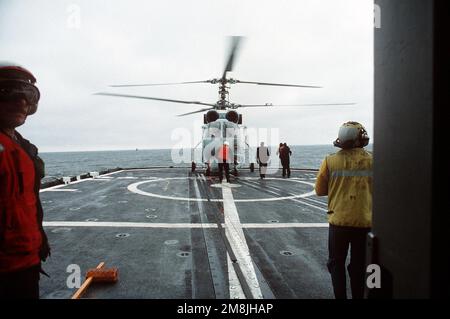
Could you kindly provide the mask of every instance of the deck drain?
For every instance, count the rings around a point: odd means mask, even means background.
[[[63,227],[59,228],[56,228],[52,230],[52,233],[63,233],[71,231],[71,228],[68,228]]]
[[[164,244],[169,245],[175,245],[179,243],[179,241],[177,240],[166,240],[164,243]]]
[[[279,223],[279,220],[270,220],[267,222],[272,223]]]
[[[71,211],[81,210],[80,209],[81,207],[73,207],[68,209]]]
[[[89,218],[84,221],[89,222],[95,222],[99,220],[96,218]]]
[[[130,234],[128,233],[120,233],[118,234],[114,237],[121,238],[125,238],[130,236]]]
[[[280,255],[281,254],[285,256],[290,256],[294,255],[294,253],[290,251],[280,251]]]
[[[188,252],[181,252],[177,253],[178,258],[179,257],[183,257],[183,258],[191,256],[190,255],[190,253]]]
[[[117,202],[119,203],[128,203],[128,201],[124,200],[120,201]]]
[[[159,216],[155,215],[146,215],[146,218],[151,219],[155,219]]]

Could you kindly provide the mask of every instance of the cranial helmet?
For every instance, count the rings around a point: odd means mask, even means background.
[[[363,125],[357,122],[347,122],[342,125],[339,130],[338,137],[334,142],[334,146],[344,149],[358,148],[362,148],[368,145],[369,141],[369,137],[367,132]]]
[[[11,86],[18,91],[22,90],[30,104],[30,108],[28,112],[28,115],[34,114],[37,110],[38,102],[40,97],[40,93],[37,87],[35,86],[36,80],[35,76],[27,69],[14,62],[0,61],[0,84],[4,84],[6,89],[6,87],[11,90]]]

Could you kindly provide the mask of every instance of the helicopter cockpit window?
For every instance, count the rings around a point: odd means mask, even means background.
[[[218,122],[216,123],[210,123],[208,128],[207,133],[205,137],[211,139],[217,138],[221,136],[221,128],[220,124],[222,124]]]
[[[225,123],[224,124],[223,130],[224,135],[223,136],[227,138],[231,138],[235,137],[239,135],[239,129],[235,124]]]

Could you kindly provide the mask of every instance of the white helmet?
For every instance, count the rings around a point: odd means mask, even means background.
[[[339,129],[338,138],[333,142],[334,146],[344,149],[358,148],[362,148],[368,145],[369,141],[369,137],[367,132],[361,123],[349,121],[351,122],[344,123]]]

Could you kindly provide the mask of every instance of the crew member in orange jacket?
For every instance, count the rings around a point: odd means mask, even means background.
[[[36,147],[18,133],[15,129],[25,123],[27,116],[36,113],[40,94],[38,89],[34,84],[36,80],[32,73],[17,64],[0,61],[0,298],[39,298],[39,279],[41,270],[41,261],[45,261],[50,254],[50,250],[45,232],[42,225],[43,213],[39,195],[40,181],[44,174],[44,162],[37,156],[38,151]]]
[[[229,144],[226,140],[220,148],[219,149],[218,154],[218,158],[219,164],[218,162],[219,170],[219,178],[221,183],[223,179],[223,172],[225,169],[225,174],[227,182],[230,183],[229,163],[231,162],[231,156],[230,151]]]

